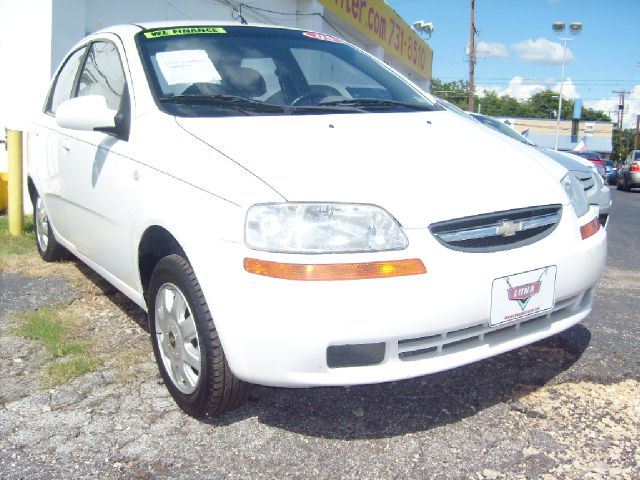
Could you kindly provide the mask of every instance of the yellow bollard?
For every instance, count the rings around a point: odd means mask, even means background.
[[[8,188],[8,211],[9,235],[18,236],[23,234],[24,226],[23,191],[23,157],[22,153],[23,149],[22,135],[22,131],[9,130],[7,133],[7,142],[9,175]]]

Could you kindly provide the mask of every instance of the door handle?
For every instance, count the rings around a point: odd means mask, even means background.
[[[62,150],[66,153],[69,153],[71,149],[70,144],[69,142],[63,142],[61,146]]]

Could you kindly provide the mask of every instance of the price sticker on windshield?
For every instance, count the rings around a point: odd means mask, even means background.
[[[155,57],[161,72],[167,84],[172,85],[183,83],[189,84],[198,82],[221,83],[221,77],[205,50],[180,50],[178,51],[158,52]]]

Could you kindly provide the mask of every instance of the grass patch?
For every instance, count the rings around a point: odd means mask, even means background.
[[[77,328],[69,317],[65,306],[55,306],[24,314],[19,317],[21,321],[19,326],[15,328],[15,333],[42,344],[53,358],[53,362],[46,369],[48,376],[47,381],[48,385],[56,385],[67,382],[72,379],[94,370],[100,365],[99,359],[89,355],[89,344],[85,341],[77,340],[74,335]]]
[[[51,386],[59,385],[68,382],[73,379],[95,370],[100,366],[99,360],[93,357],[79,356],[69,356],[54,362],[47,367],[48,379],[48,384]]]
[[[54,307],[40,310],[24,315],[24,324],[18,330],[21,335],[30,339],[36,340],[43,344],[54,358],[58,358],[73,354],[82,354],[86,352],[86,345],[81,342],[70,340],[70,326],[61,319],[61,312]]]
[[[23,255],[33,253],[36,248],[35,243],[35,228],[32,215],[25,218],[25,231],[24,235],[18,236],[11,236],[8,232],[8,217],[6,216],[0,216],[0,258],[1,258],[7,255]]]

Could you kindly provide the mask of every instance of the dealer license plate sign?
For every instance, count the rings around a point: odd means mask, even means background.
[[[490,325],[492,326],[533,316],[537,316],[552,309],[554,305],[554,297],[557,266],[548,266],[540,269],[499,278],[493,281]]]

